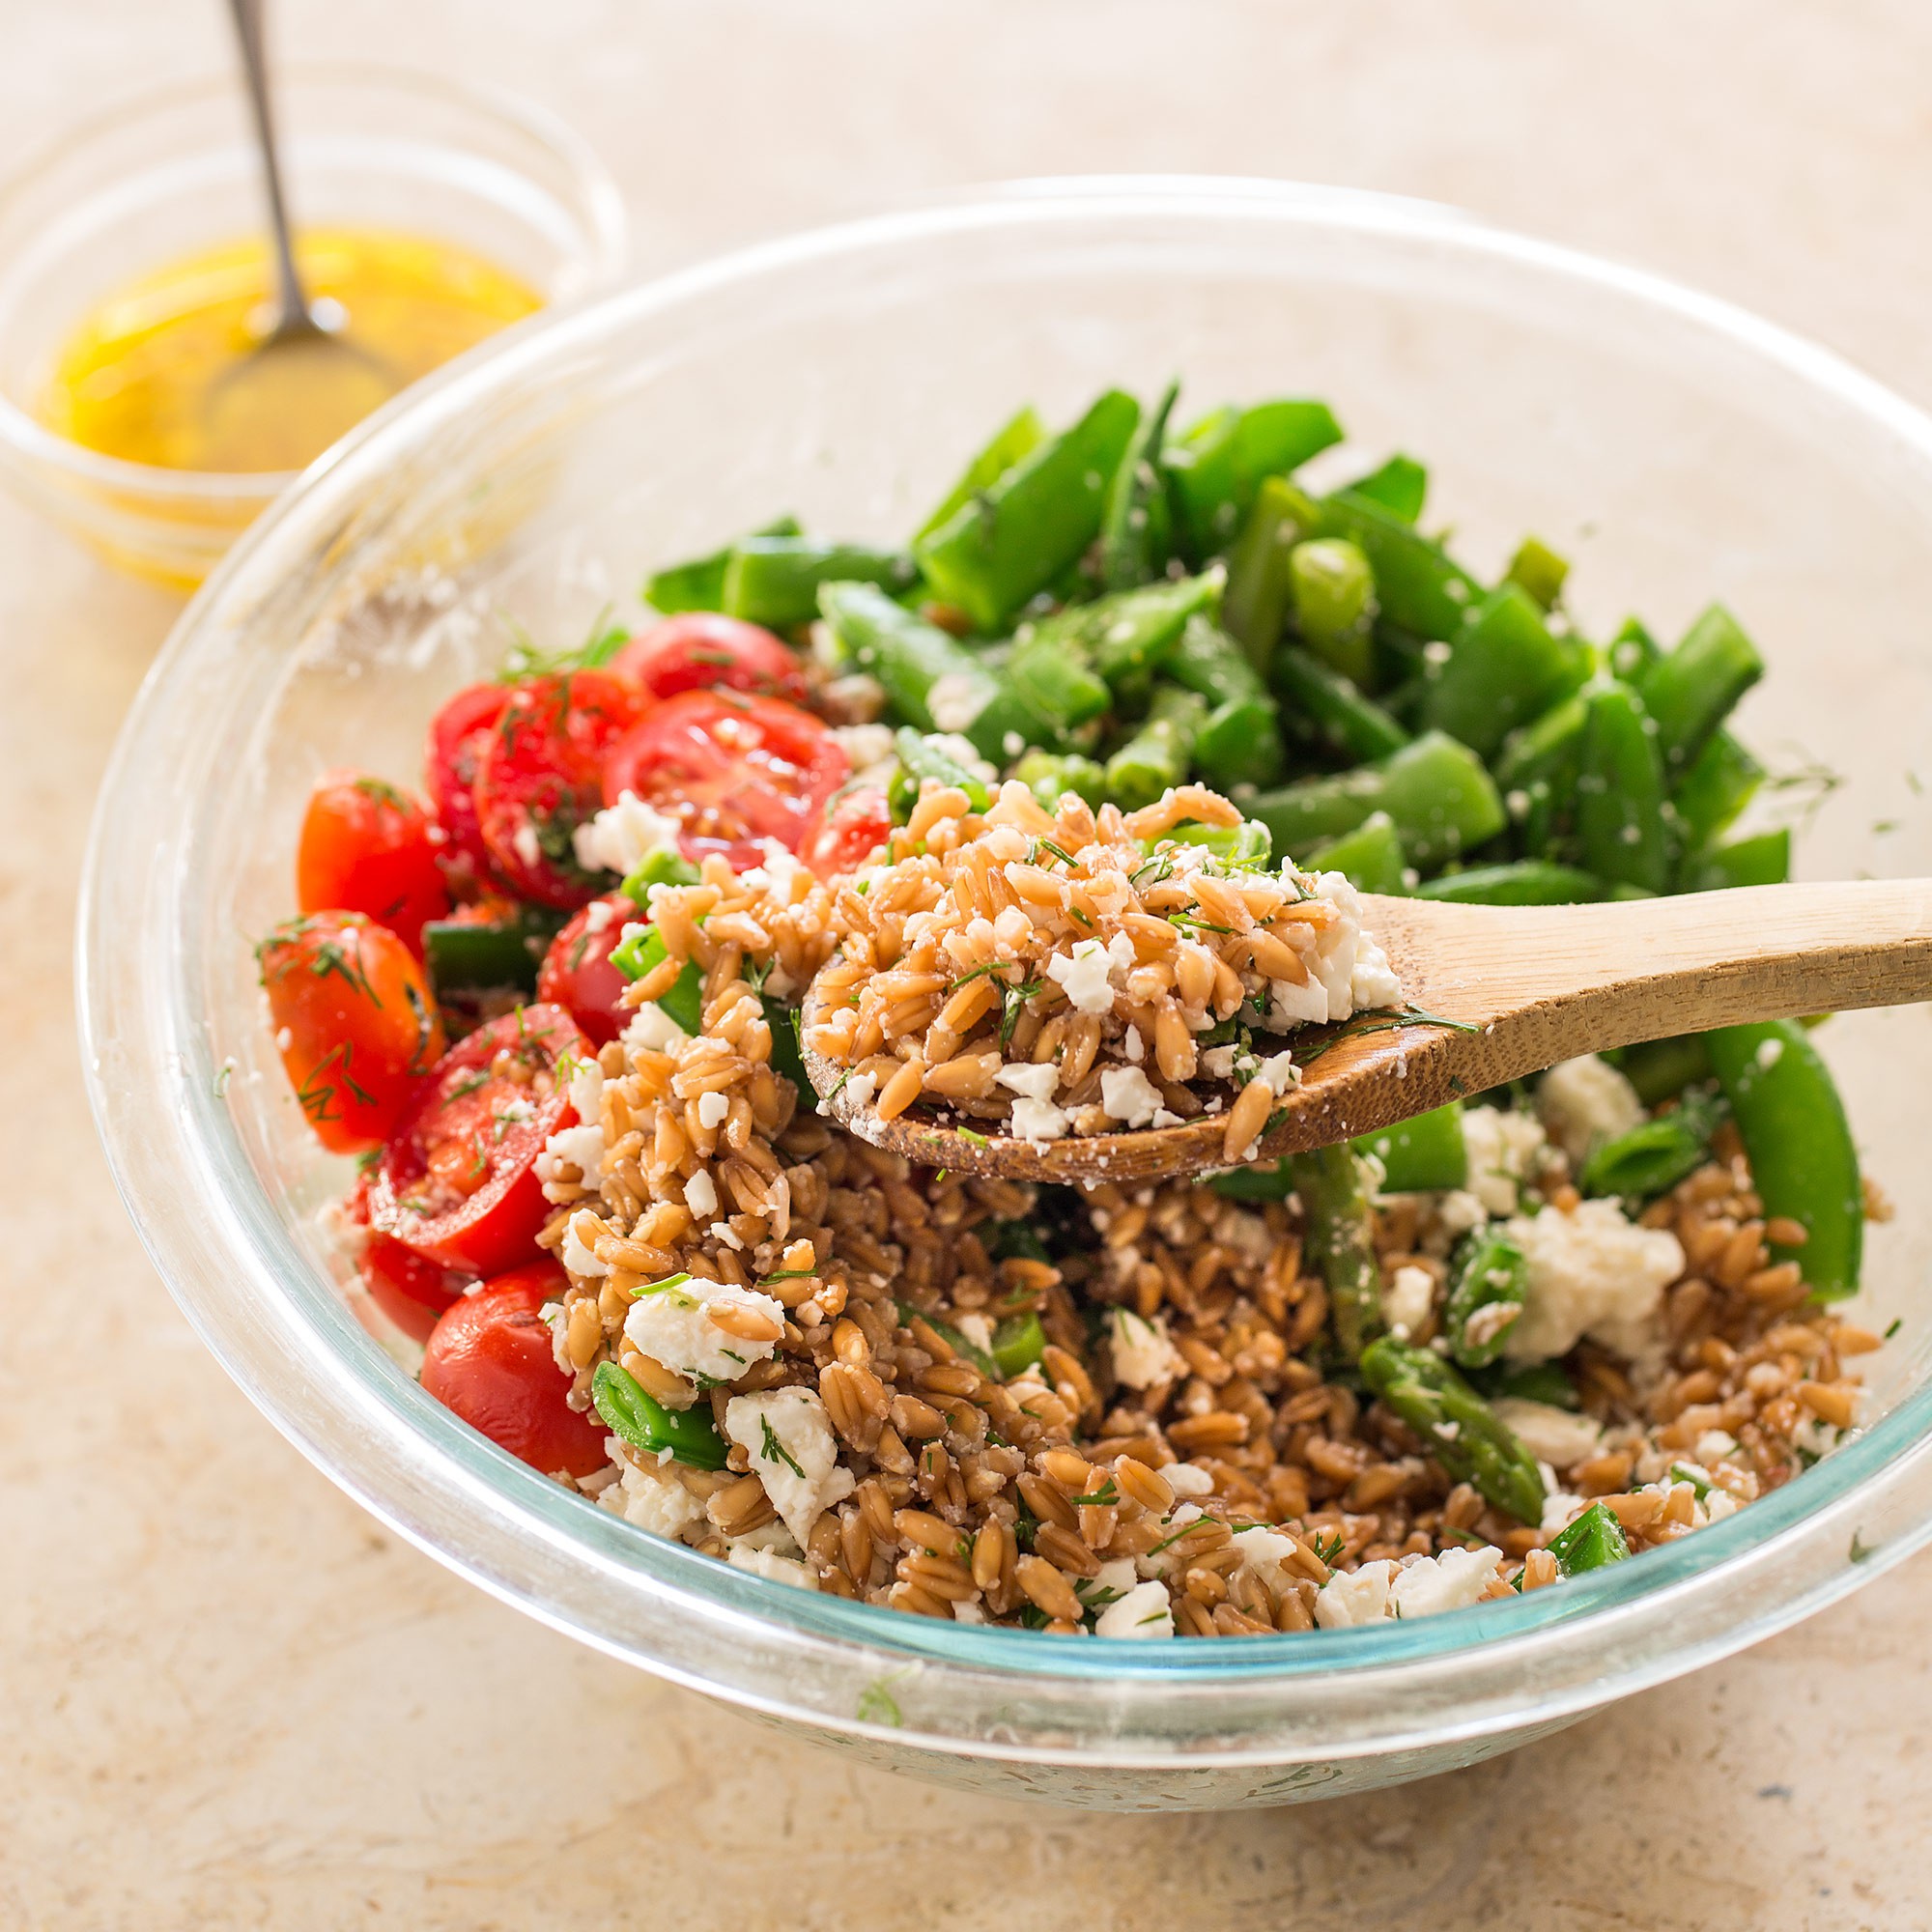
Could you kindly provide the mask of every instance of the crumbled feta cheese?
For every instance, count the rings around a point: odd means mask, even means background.
[[[1293,1061],[1292,1051],[1283,1051],[1259,1062],[1252,1079],[1266,1087],[1276,1097],[1282,1096],[1300,1081],[1300,1072]]]
[[[1481,1200],[1473,1193],[1461,1189],[1444,1191],[1435,1201],[1435,1216],[1438,1229],[1452,1242],[1462,1236],[1485,1225],[1490,1213]]]
[[[1130,1309],[1116,1306],[1109,1312],[1108,1326],[1116,1379],[1127,1387],[1144,1390],[1169,1380],[1184,1371],[1185,1362],[1172,1343],[1163,1318],[1156,1316],[1151,1321]]]
[[[616,918],[617,908],[609,898],[600,898],[592,901],[583,908],[585,934],[596,935],[603,933]]]
[[[1111,979],[1116,963],[1107,945],[1095,938],[1077,942],[1069,954],[1055,954],[1046,961],[1046,975],[1062,986],[1070,1006],[1081,1013],[1102,1015],[1112,1012],[1114,996]],[[1133,956],[1131,942],[1122,934],[1117,936],[1116,945],[1123,945],[1130,964]]]
[[[1350,985],[1350,1006],[1358,1011],[1400,1007],[1403,997],[1400,982],[1383,949],[1378,942],[1364,934],[1358,939]]]
[[[1521,1316],[1521,1304],[1508,1301],[1497,1301],[1484,1304],[1470,1313],[1463,1322],[1461,1341],[1464,1349],[1473,1350],[1486,1348]]]
[[[534,826],[526,819],[518,824],[511,841],[515,853],[525,867],[533,869],[542,863],[542,848]]]
[[[1489,1214],[1500,1217],[1516,1213],[1519,1203],[1518,1183],[1531,1173],[1547,1140],[1541,1123],[1529,1114],[1479,1106],[1464,1108],[1463,1122],[1468,1167],[1467,1187]]]
[[[1396,1616],[1406,1620],[1442,1613],[1477,1604],[1499,1574],[1503,1551],[1487,1546],[1481,1549],[1450,1548],[1434,1557],[1423,1557],[1403,1563],[1393,1580],[1390,1593]]]
[[[1587,1505],[1587,1498],[1557,1489],[1547,1493],[1539,1526],[1545,1533],[1553,1533],[1566,1527]]]
[[[1003,909],[991,923],[995,943],[1009,957],[1012,956],[1030,939],[1033,929],[1032,920],[1022,906],[1014,905]]]
[[[926,707],[935,724],[942,733],[962,732],[973,724],[985,704],[988,687],[984,674],[977,671],[951,671],[934,680],[926,693]]]
[[[585,1184],[595,1186],[601,1172],[605,1142],[601,1126],[581,1124],[559,1129],[549,1137],[534,1165],[539,1182],[548,1184],[557,1180],[559,1167],[566,1165],[576,1168],[583,1177]]]
[[[1314,1609],[1315,1621],[1322,1629],[1342,1629],[1380,1623],[1390,1612],[1390,1584],[1397,1566],[1389,1559],[1366,1562],[1353,1572],[1335,1572],[1317,1594]]]
[[[1138,1065],[1103,1069],[1100,1079],[1103,1111],[1111,1118],[1135,1128],[1145,1127],[1164,1106],[1163,1095]]]
[[[586,870],[606,870],[624,876],[635,870],[652,851],[668,846],[675,850],[680,831],[678,821],[662,813],[626,789],[615,804],[605,808],[573,832],[573,848],[578,864]]]
[[[1426,1268],[1409,1264],[1397,1267],[1383,1289],[1381,1305],[1383,1320],[1398,1340],[1406,1340],[1422,1327],[1432,1311],[1435,1290],[1434,1278]]]
[[[1602,1443],[1602,1427],[1589,1416],[1547,1404],[1522,1398],[1507,1397],[1492,1399],[1492,1411],[1518,1437],[1533,1457],[1560,1471],[1569,1468],[1597,1453]]]
[[[1174,1637],[1175,1630],[1167,1585],[1157,1580],[1139,1581],[1100,1611],[1094,1622],[1094,1634],[1104,1637],[1133,1639]]]
[[[856,1481],[851,1471],[838,1465],[838,1448],[822,1402],[815,1392],[795,1386],[730,1398],[724,1426],[730,1440],[746,1449],[753,1471],[758,1475],[768,1497],[802,1548],[808,1545],[811,1529],[824,1510],[852,1492]]]
[[[724,1092],[711,1091],[697,1096],[696,1111],[699,1125],[708,1130],[714,1130],[722,1126],[729,1114],[729,1099]]]
[[[1738,1499],[1722,1489],[1714,1486],[1707,1492],[1699,1506],[1704,1513],[1707,1522],[1715,1522],[1722,1520],[1735,1512],[1740,1506]]]
[[[1304,1023],[1321,1024],[1328,1020],[1330,1005],[1327,989],[1319,980],[1312,978],[1304,983],[1283,980],[1269,980],[1265,1027],[1268,1032],[1286,1033]]]
[[[1177,1497],[1197,1497],[1213,1493],[1214,1480],[1210,1472],[1191,1463],[1182,1462],[1170,1464],[1160,1472]]]
[[[1237,1047],[1233,1043],[1203,1050],[1199,1056],[1199,1065],[1204,1075],[1209,1078],[1226,1081],[1234,1077]],[[1128,1032],[1131,1048],[1142,1048],[1137,1029],[1129,1027]],[[1140,1060],[1143,1050],[1127,1052],[1129,1060]]]
[[[1014,1138],[1035,1143],[1054,1140],[1065,1136],[1070,1124],[1069,1115],[1052,1102],[1021,1097],[1013,1103],[1009,1125]]]
[[[816,1575],[803,1563],[759,1547],[745,1539],[732,1539],[726,1546],[726,1560],[731,1566],[767,1578],[814,1591],[818,1589]]]
[[[681,1044],[687,1037],[657,1002],[647,1001],[637,1009],[622,1037],[622,1043],[628,1051],[663,1052]]]
[[[673,1476],[623,1463],[621,1483],[606,1490],[600,1502],[637,1526],[670,1541],[680,1541],[685,1530],[704,1520],[703,1504]]]
[[[771,1296],[739,1286],[691,1278],[677,1284],[641,1293],[627,1313],[623,1332],[639,1351],[678,1375],[732,1382],[775,1351],[780,1338],[754,1343],[719,1325],[712,1318],[716,1311],[728,1308],[760,1316],[781,1330],[785,1317],[782,1306]]]
[[[1503,1351],[1511,1360],[1533,1361],[1562,1355],[1585,1335],[1625,1357],[1642,1354],[1665,1287],[1684,1271],[1684,1254],[1675,1236],[1667,1231],[1643,1229],[1627,1219],[1612,1201],[1587,1200],[1567,1214],[1547,1206],[1536,1216],[1512,1218],[1506,1232],[1525,1255],[1527,1269],[1524,1312],[1508,1331]]]
[[[1013,1094],[1035,1101],[1050,1101],[1059,1086],[1059,1068],[1051,1063],[1034,1064],[1016,1063],[1002,1066],[996,1076],[997,1082]]]
[[[955,1316],[954,1324],[969,1341],[981,1350],[990,1351],[993,1343],[994,1325],[990,1318],[980,1311],[969,1311]]]
[[[955,1622],[968,1625],[982,1625],[987,1622],[985,1611],[980,1604],[966,1600],[955,1600],[952,1607],[952,1618]]]
[[[600,1277],[610,1274],[610,1265],[597,1257],[585,1236],[595,1225],[593,1217],[583,1214],[574,1214],[567,1225],[565,1238],[559,1258],[566,1270],[573,1275],[587,1277]]]
[[[714,1179],[708,1171],[700,1167],[684,1183],[684,1202],[687,1208],[700,1221],[709,1221],[716,1216],[719,1207],[719,1199]]]
[[[293,1044],[293,1033],[291,1028],[284,1026],[275,1034],[275,1042],[278,1052],[287,1053]]]
[[[1574,1165],[1580,1165],[1596,1144],[1622,1135],[1641,1123],[1647,1116],[1633,1085],[1621,1072],[1594,1054],[1566,1060],[1548,1070],[1537,1091],[1537,1108],[1549,1138],[1561,1147]]]
[[[1738,1444],[1736,1437],[1721,1429],[1705,1430],[1698,1437],[1694,1449],[1695,1458],[1701,1463],[1707,1465],[1720,1462],[1737,1450]]]
[[[1283,1587],[1287,1574],[1285,1566],[1298,1551],[1297,1540],[1283,1532],[1262,1524],[1235,1532],[1231,1542],[1241,1554],[1241,1569],[1250,1572],[1272,1590],[1278,1591]]]
[[[1753,1057],[1759,1069],[1768,1070],[1777,1063],[1784,1050],[1784,1040],[1776,1037],[1770,1037],[1761,1041]]]
[[[865,775],[874,767],[883,766],[895,761],[895,732],[892,726],[875,723],[866,723],[832,727],[830,734],[845,753],[855,775]]]

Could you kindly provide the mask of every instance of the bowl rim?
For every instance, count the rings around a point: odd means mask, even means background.
[[[623,193],[590,144],[551,109],[490,82],[428,70],[363,61],[276,61],[272,78],[279,91],[308,86],[400,91],[461,105],[549,149],[568,171],[586,226],[582,256],[593,299],[620,273],[628,252],[628,216]],[[193,471],[141,464],[88,448],[51,431],[0,388],[0,443],[23,458],[104,490],[178,504],[247,501],[267,504],[282,494],[303,471]],[[44,172],[83,155],[96,144],[126,135],[129,128],[201,101],[234,99],[241,84],[235,72],[208,71],[150,86],[125,89],[93,111],[43,138],[0,182],[0,221]],[[514,328],[578,304],[545,305]]]
[[[338,1351],[331,1392],[361,1424],[430,1444],[446,1511],[469,1512],[469,1546],[458,1548],[373,1454],[352,1468],[323,1441],[319,1416],[278,1397],[238,1337],[220,1329],[184,1241],[158,1233],[164,1200],[118,1113],[110,1064],[128,1052],[116,1021],[160,1010],[114,943],[115,827],[136,786],[140,757],[168,738],[170,688],[182,661],[242,623],[272,587],[278,555],[299,533],[339,531],[358,496],[413,440],[613,329],[775,270],[1008,224],[1149,215],[1245,215],[1451,246],[1635,298],[1772,361],[1882,429],[1932,475],[1932,419],[1839,356],[1739,307],[1657,275],[1420,202],[1245,179],[1134,176],[1034,180],[931,198],[915,207],[753,244],[526,326],[431,377],[325,455],[220,565],[177,624],[117,742],[89,837],[77,950],[78,1006],[90,1097],[122,1198],[168,1288],[232,1378],[308,1460],[406,1539],[507,1603],[605,1652],[741,1706],[897,1747],[922,1745],[950,1754],[1063,1765],[1281,1764],[1296,1757],[1345,1758],[1485,1736],[1582,1712],[1721,1657],[1806,1616],[1932,1541],[1932,1386],[1920,1386],[1817,1467],[1742,1513],[1631,1565],[1572,1581],[1557,1602],[1533,1596],[1411,1626],[1155,1645],[1094,1638],[1063,1646],[1025,1632],[941,1624],[778,1585],[648,1536],[515,1461],[440,1408],[363,1333],[331,1283],[278,1270],[263,1244],[289,1246],[266,1197],[234,1190],[204,1203],[219,1226],[210,1239],[273,1284],[254,1315],[315,1346],[381,1357],[398,1387],[379,1387]],[[1222,1739],[1200,1750],[1145,1728],[1071,1745],[906,1727],[808,1702],[786,1685],[742,1683],[639,1648],[610,1614],[548,1599],[501,1565],[507,1545],[577,1565],[644,1607],[672,1601],[721,1634],[779,1644],[793,1665],[941,1671],[949,1682],[1042,1691],[1107,1681],[1143,1711],[1194,1703],[1235,1733],[1270,1689],[1345,1709],[1357,1730],[1305,1748]],[[190,1151],[228,1118],[203,1076],[164,1080],[163,1059],[195,1076],[192,1031],[140,1039],[149,1073],[178,1101],[165,1125]],[[1716,1572],[1764,1586],[1753,1613],[1675,1646],[1664,1638],[1674,1613],[1708,1597]],[[1472,1680],[1457,1710],[1367,1719],[1362,1707],[1449,1671]],[[1861,1550],[1859,1517],[1881,1498],[1906,1499],[1912,1520]],[[1832,1567],[1796,1589],[1764,1575],[1801,1548]],[[1649,1633],[1643,1656],[1610,1661],[1622,1633]],[[1560,1682],[1540,1681],[1527,1703],[1511,1686],[1561,1662]]]

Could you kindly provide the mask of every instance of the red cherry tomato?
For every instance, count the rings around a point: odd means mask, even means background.
[[[739,869],[759,863],[761,839],[772,838],[797,851],[818,808],[851,775],[849,758],[823,722],[798,706],[772,698],[696,690],[666,699],[622,738],[611,752],[604,770],[604,799],[613,804],[626,790],[681,823],[684,852],[694,859],[722,850]]]
[[[396,1325],[417,1342],[426,1342],[443,1312],[459,1299],[474,1276],[445,1268],[391,1237],[372,1231],[368,1236],[359,1264],[360,1276],[371,1298]]]
[[[799,848],[799,858],[817,876],[825,880],[855,871],[885,843],[893,824],[887,794],[878,787],[860,787],[828,800]]]
[[[581,1413],[567,1406],[571,1378],[555,1365],[550,1332],[538,1313],[546,1301],[560,1299],[568,1278],[556,1264],[547,1260],[494,1277],[474,1293],[458,1299],[437,1322],[428,1340],[421,1375],[422,1386],[465,1421],[515,1456],[547,1474],[589,1475],[605,1465],[608,1430],[593,1411]]]
[[[498,725],[509,701],[509,690],[497,684],[469,686],[447,700],[432,720],[425,750],[425,781],[432,808],[446,837],[441,858],[453,872],[487,879],[493,868],[477,816],[473,790],[484,748]]]
[[[635,1014],[619,999],[631,981],[610,959],[627,925],[640,919],[639,906],[619,893],[590,901],[556,933],[539,969],[535,991],[539,1001],[566,1008],[587,1037],[600,1046],[618,1037]]]
[[[608,752],[636,722],[649,700],[634,687],[596,669],[536,676],[514,688],[501,717],[483,746],[473,792],[481,833],[497,873],[523,896],[554,907],[576,908],[594,896],[603,877],[577,863],[572,836],[605,802],[599,783]]]
[[[443,1265],[488,1276],[530,1259],[548,1209],[533,1165],[549,1135],[577,1119],[557,1065],[566,1056],[587,1060],[593,1050],[569,1015],[556,1006],[536,1004],[491,1020],[457,1043],[421,1083],[370,1177],[369,1211],[371,1226]]]
[[[356,910],[314,912],[278,927],[256,951],[286,1072],[318,1137],[333,1152],[358,1152],[381,1144],[402,1117],[416,1084],[443,1052],[443,1028],[418,964],[396,935]]]
[[[445,916],[450,902],[444,876],[436,859],[440,838],[418,801],[373,775],[342,770],[325,774],[312,792],[300,833],[297,861],[298,903],[305,914],[337,908],[358,911],[394,931],[419,959],[423,923]]]
[[[672,616],[629,641],[607,666],[611,672],[661,699],[688,691],[720,687],[804,703],[809,688],[798,658],[777,636],[759,626],[715,612],[691,612]]]

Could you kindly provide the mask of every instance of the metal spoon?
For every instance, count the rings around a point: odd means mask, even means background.
[[[261,162],[274,262],[275,304],[253,351],[213,383],[205,403],[211,468],[273,469],[301,467],[402,387],[397,374],[345,332],[350,320],[337,302],[309,300],[296,262],[267,73],[262,0],[229,0]],[[223,447],[237,452],[232,464],[220,460]]]
[[[1292,1037],[1302,1080],[1286,1094],[1251,1159],[1268,1159],[1362,1134],[1588,1052],[1722,1026],[1932,1000],[1932,879],[1787,885],[1567,907],[1492,907],[1363,895],[1364,924],[1385,948],[1410,1005],[1403,1013],[1367,1013],[1334,1028]],[[1174,1127],[1039,1143],[958,1131],[915,1109],[888,1122],[834,1088],[842,1071],[806,1046],[805,1065],[831,1116],[858,1136],[919,1162],[962,1172],[1047,1181],[1139,1181],[1227,1167],[1224,1122],[1209,1117]],[[809,1042],[815,1009],[808,993],[804,1034]]]

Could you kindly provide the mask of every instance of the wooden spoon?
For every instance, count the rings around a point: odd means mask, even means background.
[[[1714,1027],[1932,999],[1932,879],[1769,886],[1648,899],[1553,907],[1489,907],[1364,895],[1364,925],[1385,947],[1409,1004],[1408,1014],[1372,1013],[1291,1038],[1303,1080],[1284,1097],[1253,1158],[1272,1158],[1352,1137],[1589,1052]],[[824,1111],[860,1137],[922,1163],[965,1172],[1047,1181],[1142,1181],[1226,1167],[1223,1120],[1209,1117],[1174,1127],[1033,1144],[1002,1136],[971,1137],[914,1113],[886,1122],[838,1090]],[[807,1068],[819,1093],[833,1090],[842,1070],[806,1048]]]

